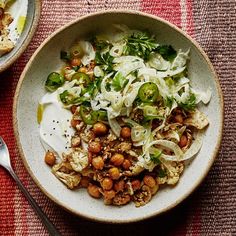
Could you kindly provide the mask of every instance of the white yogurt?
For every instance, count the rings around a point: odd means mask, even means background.
[[[8,11],[11,15],[13,19],[13,22],[8,26],[9,32],[9,39],[15,44],[17,41],[24,27],[27,14],[28,6],[28,0],[15,0],[15,1],[10,7],[8,10]]]
[[[43,107],[42,119],[40,123],[40,136],[43,145],[46,150],[51,150],[57,153],[61,157],[63,152],[68,152],[70,149],[70,145],[71,137],[75,132],[73,128],[71,127],[70,123],[72,116],[70,110],[64,108],[62,103],[58,100],[58,91],[53,92],[45,94],[41,99],[40,103]]]

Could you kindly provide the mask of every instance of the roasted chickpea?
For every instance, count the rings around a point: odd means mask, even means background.
[[[110,160],[112,164],[116,166],[120,166],[123,162],[124,160],[124,156],[121,154],[117,153],[113,155]]]
[[[186,135],[182,135],[178,144],[181,148],[182,148],[187,145],[188,140],[187,139]]]
[[[81,69],[80,67],[78,71],[84,73],[88,72],[87,71],[87,68],[85,67],[81,67]]]
[[[72,67],[75,66],[79,66],[81,63],[81,59],[77,58],[73,58],[70,62],[70,64]]]
[[[105,177],[107,178],[104,178],[101,184],[101,185],[104,190],[108,190],[112,189],[113,185],[113,182],[111,178]]]
[[[124,180],[121,180],[117,182],[114,184],[114,187],[115,191],[120,192],[118,191],[123,191],[125,186],[125,184]]]
[[[71,121],[71,125],[73,128],[77,128],[75,127],[80,124],[80,120],[78,120],[72,119]]]
[[[181,114],[177,114],[177,116],[176,114],[174,118],[175,122],[182,124],[183,122],[183,116]]]
[[[132,183],[131,184],[134,191],[135,191],[141,188],[141,182],[138,180],[134,180],[130,182]]]
[[[101,122],[98,122],[93,125],[93,130],[95,134],[95,135],[100,136],[107,134],[108,130],[107,126]]]
[[[93,153],[99,153],[101,150],[101,144],[98,142],[94,141],[89,143],[88,151],[92,152]]]
[[[114,190],[107,190],[109,191],[104,191],[104,199],[106,200],[110,200],[114,198],[116,193],[115,192]]]
[[[145,175],[143,179],[145,185],[146,185],[151,188],[154,188],[156,184],[156,183],[155,179],[151,176],[149,175]]]
[[[132,165],[130,160],[127,159],[126,158],[122,164],[122,167],[126,170],[128,170],[131,166]]]
[[[62,73],[64,76],[66,80],[70,81],[72,79],[68,76],[68,72],[66,71],[71,70],[71,67],[69,66],[67,66],[62,69]]]
[[[102,157],[99,156],[92,159],[92,165],[93,165],[95,169],[100,170],[102,170],[104,166],[104,162],[102,158]]]
[[[94,197],[95,198],[100,198],[101,196],[101,194],[99,190],[99,187],[90,183],[87,189],[88,192],[90,196]]]
[[[115,180],[119,179],[120,175],[119,169],[115,167],[111,167],[113,168],[110,168],[108,172],[111,178],[111,179]]]
[[[53,152],[49,151],[47,151],[45,155],[45,160],[46,164],[50,165],[48,166],[53,166],[55,164],[56,158],[55,154]]]
[[[80,184],[81,187],[86,188],[89,186],[90,180],[87,176],[83,176],[81,179]]]
[[[76,111],[77,107],[76,105],[72,105],[70,109],[73,115]]]
[[[131,129],[128,127],[123,127],[121,130],[121,134],[120,132],[121,137],[124,137],[122,138],[127,139],[131,137]]]

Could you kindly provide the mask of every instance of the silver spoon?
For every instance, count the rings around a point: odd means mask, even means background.
[[[44,212],[41,209],[29,193],[23,185],[18,177],[13,170],[10,161],[10,157],[8,149],[5,143],[1,137],[0,135],[0,166],[4,167],[11,175],[18,185],[21,191],[22,191],[26,198],[34,209],[38,215],[45,227],[48,231],[51,236],[59,236],[61,235],[53,224],[48,218]]]

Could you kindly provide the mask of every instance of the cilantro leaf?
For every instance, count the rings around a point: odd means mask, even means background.
[[[151,161],[155,164],[158,164],[159,166],[160,162],[159,157],[158,159],[155,155],[151,154],[150,157]]]
[[[158,46],[156,49],[156,50],[165,60],[170,61],[171,61],[176,57],[177,53],[173,48],[171,45],[161,45],[163,46]]]
[[[155,151],[154,154],[150,154],[150,158],[153,163],[158,165],[162,164],[161,163],[160,159],[159,159],[162,154],[162,151],[156,148],[155,147]]]
[[[95,59],[96,65],[100,65],[101,68],[107,72],[111,72],[113,70],[113,66],[112,64],[114,57],[111,56],[109,52],[109,50],[108,51],[104,49],[111,49],[110,48],[111,44],[106,41],[95,38],[93,42],[94,47],[95,45],[96,50]]]
[[[180,103],[178,104],[179,106],[180,107],[185,110],[188,111],[194,110],[196,106],[196,96],[192,93],[191,93],[188,99],[184,103]]]
[[[162,169],[159,169],[158,173],[158,177],[163,178],[167,175],[166,171]]]
[[[102,54],[101,53],[97,51],[95,55],[95,59],[96,65],[101,65],[104,70],[108,72],[110,72],[114,69],[113,68],[112,64],[114,57],[111,56],[109,52]]]
[[[115,90],[115,91],[119,91],[123,89],[126,85],[128,82],[128,81],[121,73],[117,73],[114,77],[111,83],[111,84]]]
[[[137,32],[139,33],[135,33],[127,38],[126,41],[126,45],[124,50],[124,54],[127,55],[139,56],[140,57],[146,60],[149,58],[150,53],[158,47],[158,45],[155,41],[154,37],[150,36],[147,32]]]
[[[94,97],[100,90],[102,78],[100,77],[98,78],[97,78],[93,81],[89,83],[87,87],[83,90],[82,94],[89,93],[90,96]]]

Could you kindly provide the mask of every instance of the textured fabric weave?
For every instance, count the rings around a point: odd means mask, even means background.
[[[168,0],[164,1],[156,0],[58,0],[43,0],[41,17],[37,31],[28,48],[18,61],[7,71],[0,75],[0,134],[8,144],[14,169],[29,191],[63,235],[104,235],[149,235],[153,232],[157,235],[236,235],[236,140],[236,81],[235,77],[236,71],[236,0],[194,0]],[[91,222],[71,215],[57,206],[44,196],[30,178],[22,163],[17,150],[12,127],[12,108],[13,98],[17,82],[24,67],[32,54],[47,36],[64,24],[85,14],[108,9],[130,9],[144,11],[167,19],[193,36],[202,46],[208,54],[217,71],[224,94],[225,104],[225,118],[224,133],[221,150],[212,168],[203,184],[186,200],[174,209],[161,216],[141,222],[127,225],[110,225]],[[48,235],[38,218],[7,173],[0,167],[0,235],[20,235],[29,236]]]

